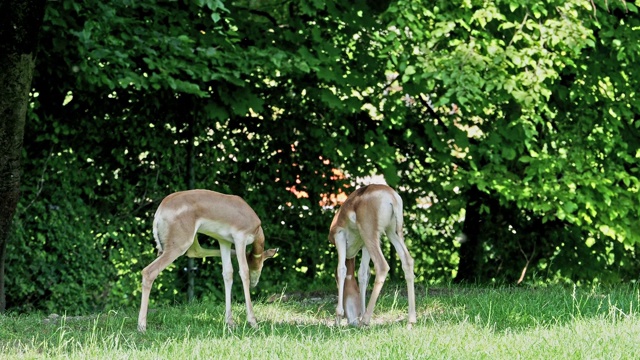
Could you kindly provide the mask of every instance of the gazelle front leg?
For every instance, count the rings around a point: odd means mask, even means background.
[[[225,288],[225,321],[228,327],[232,328],[236,327],[235,326],[232,315],[232,298],[233,268],[231,260],[231,243],[224,241],[219,241],[220,245],[220,250],[222,262],[222,266],[223,270],[222,272]]]
[[[250,277],[248,265],[246,255],[246,240],[242,239],[241,241],[237,241],[235,246],[236,248],[236,252],[239,269],[239,273],[242,281],[244,296],[245,296],[246,310],[247,321],[252,327],[257,328],[257,322],[252,305],[250,294]]]
[[[343,299],[344,295],[344,285],[347,272],[346,263],[346,239],[343,237],[337,237],[335,244],[337,250],[338,258],[337,273],[338,299],[338,303],[336,309],[336,324],[338,327],[341,323],[341,319],[345,316]]]

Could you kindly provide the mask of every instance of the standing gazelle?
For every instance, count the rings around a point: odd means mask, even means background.
[[[158,274],[185,252],[188,257],[202,258],[221,255],[225,290],[226,313],[225,317],[227,326],[234,326],[231,311],[231,288],[233,280],[233,269],[231,260],[232,244],[235,249],[246,302],[247,320],[254,328],[257,324],[250,297],[250,287],[256,286],[265,260],[274,256],[278,249],[264,250],[264,236],[260,220],[251,207],[240,197],[207,190],[190,190],[171,194],[164,198],[156,211],[153,223],[153,232],[160,255],[149,265],[142,270],[142,297],[137,330],[145,332],[149,297],[152,285]],[[219,241],[220,250],[202,249],[197,238],[198,233],[205,234]],[[252,243],[251,252],[247,253],[245,248]]]
[[[416,319],[413,260],[403,240],[403,216],[402,199],[393,189],[386,185],[372,184],[358,189],[349,196],[335,215],[331,224],[329,235],[329,241],[336,246],[338,257],[337,277],[338,289],[338,304],[336,310],[336,320],[338,324],[345,314],[344,303],[344,285],[347,272],[346,259],[353,259],[362,249],[362,257],[358,275],[361,306],[365,309],[366,292],[369,276],[369,261],[373,260],[375,272],[375,282],[368,305],[362,317],[361,324],[369,325],[376,302],[390,267],[384,258],[380,245],[380,237],[383,232],[394,246],[401,261],[407,285],[408,305],[408,327],[415,323]]]

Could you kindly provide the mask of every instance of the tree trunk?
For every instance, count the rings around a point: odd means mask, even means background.
[[[186,176],[185,181],[188,189],[195,189],[194,144],[195,131],[194,128],[196,121],[197,112],[195,104],[193,104],[189,107],[182,107],[188,109],[193,109],[193,112],[188,112],[184,115],[187,119],[187,128],[185,133],[187,140]],[[195,271],[196,267],[194,258],[188,257],[187,262],[187,279],[188,283],[187,292],[187,298],[188,302],[192,302],[195,298]]]
[[[4,1],[0,2],[0,188],[0,312],[5,312],[6,306],[4,267],[7,244],[13,218],[20,195],[21,155],[25,121],[34,66],[38,35],[44,15],[45,0]]]
[[[480,276],[479,271],[479,263],[481,246],[479,237],[481,221],[480,213],[481,197],[480,191],[474,185],[467,193],[467,202],[465,218],[463,226],[463,232],[465,236],[465,240],[461,243],[459,255],[460,259],[457,275],[454,279],[454,283],[471,282],[478,280]]]

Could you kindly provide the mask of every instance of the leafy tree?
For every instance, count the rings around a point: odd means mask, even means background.
[[[25,187],[26,200],[20,217],[17,247],[41,243],[36,252],[45,259],[66,253],[65,240],[90,245],[77,253],[94,260],[85,268],[92,283],[85,285],[89,299],[78,301],[107,307],[132,302],[139,288],[139,270],[155,256],[149,227],[157,201],[170,192],[185,188],[188,144],[193,136],[195,185],[244,196],[262,218],[270,245],[282,247],[282,257],[270,265],[272,278],[290,278],[289,284],[303,284],[324,270],[330,256],[325,229],[331,217],[318,206],[324,192],[333,167],[320,156],[335,150],[340,139],[336,131],[326,127],[326,122],[335,118],[337,131],[350,125],[348,119],[364,101],[351,91],[358,80],[363,91],[370,86],[363,79],[376,79],[362,63],[371,57],[364,51],[354,51],[354,47],[368,48],[369,43],[352,37],[360,29],[358,7],[338,8],[333,5],[305,4],[274,10],[274,15],[240,4],[225,9],[219,2],[178,2],[169,4],[116,2],[110,4],[63,1],[48,9],[45,32],[73,34],[76,48],[70,48],[65,38],[45,35],[43,47],[48,63],[42,65],[36,83],[35,111],[30,132],[41,134],[27,144],[27,154],[37,154],[26,170],[39,176]],[[89,218],[93,221],[75,225],[77,238],[67,239],[63,232],[40,233],[26,219],[46,218],[64,208],[66,219]],[[59,303],[69,294],[60,290],[29,296],[33,288],[21,285],[24,278],[15,278],[16,300],[24,307],[43,307],[43,297]],[[198,265],[199,276],[213,280],[198,285],[197,294],[220,294],[219,265],[209,259]],[[160,299],[175,299],[179,286],[174,283],[175,273],[168,271],[159,279]],[[66,278],[68,266],[64,262],[52,267],[56,279]],[[51,282],[37,272],[30,275],[34,284]],[[297,198],[291,188],[306,191],[308,198]],[[24,260],[16,253],[11,265],[17,268]],[[66,209],[87,211],[76,218]],[[269,277],[265,275],[260,287],[269,289]],[[321,21],[323,32],[309,24]],[[340,97],[351,99],[351,106],[345,106]],[[324,217],[320,222],[310,215]]]
[[[20,159],[29,95],[36,55],[38,35],[42,21],[45,5],[45,1],[29,1],[17,3],[9,1],[1,1],[0,8],[0,66],[3,70],[0,75],[0,195],[2,199],[0,205],[0,312],[4,312],[6,305],[5,282],[5,254],[12,221],[20,195],[21,164]]]
[[[497,276],[482,273],[479,267],[488,261],[480,257],[485,250],[505,260],[519,256],[524,265],[527,256],[521,254],[564,252],[566,243],[549,242],[552,233],[578,234],[582,246],[591,247],[595,241],[612,242],[614,247],[637,243],[637,212],[634,205],[638,196],[636,120],[632,70],[626,64],[625,55],[635,56],[637,49],[615,45],[637,37],[632,31],[637,22],[637,7],[627,3],[628,13],[600,11],[593,14],[585,2],[530,3],[515,1],[489,3],[466,2],[462,5],[442,2],[434,5],[397,1],[387,11],[392,27],[387,36],[389,43],[402,43],[390,58],[396,68],[401,87],[416,103],[415,109],[395,108],[409,112],[405,120],[411,128],[409,150],[427,151],[426,156],[411,151],[408,166],[426,170],[420,178],[430,178],[436,198],[454,214],[463,206],[466,215],[463,228],[468,239],[461,246],[457,280],[485,279]],[[576,275],[574,264],[562,269]],[[464,202],[448,202],[452,197],[463,197]],[[508,227],[514,234],[503,234]],[[617,208],[611,209],[613,198]]]
[[[637,143],[635,53],[636,7],[614,3],[595,12],[588,2],[464,2],[460,4],[399,1],[317,2],[241,1],[230,3],[205,0],[167,2],[118,0],[110,2],[64,0],[48,4],[25,140],[25,179],[7,259],[11,308],[83,312],[138,304],[140,270],[156,256],[150,229],[155,207],[166,194],[194,186],[243,196],[262,218],[267,244],[282,249],[265,270],[256,294],[333,287],[335,257],[326,237],[333,210],[324,200],[329,194],[352,192],[353,181],[378,172],[401,193],[404,200],[408,244],[416,261],[417,280],[426,283],[473,280],[518,282],[523,278],[547,281],[615,281],[634,277],[639,265],[636,258]],[[153,300],[164,303],[184,299],[186,259],[180,259],[156,279]],[[220,267],[217,259],[197,261],[196,297],[222,299]],[[390,260],[393,274],[400,265]],[[336,169],[349,178],[336,176]]]

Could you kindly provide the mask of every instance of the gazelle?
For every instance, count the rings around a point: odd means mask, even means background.
[[[142,270],[142,296],[137,329],[143,333],[146,329],[146,323],[149,297],[152,285],[158,274],[185,252],[187,256],[201,258],[221,255],[222,262],[226,307],[225,318],[227,326],[234,327],[231,310],[231,289],[233,281],[233,269],[231,259],[234,245],[245,297],[247,320],[254,328],[257,324],[250,297],[250,287],[255,287],[259,280],[264,261],[274,256],[278,249],[264,250],[264,235],[260,220],[251,207],[240,197],[207,190],[190,190],[173,193],[164,198],[156,211],[153,223],[153,232],[159,255],[154,261]],[[198,233],[205,234],[219,241],[220,250],[202,249],[197,238]],[[246,246],[252,244],[251,252],[247,253]]]
[[[338,324],[345,313],[344,302],[345,280],[347,273],[346,260],[354,258],[362,249],[362,257],[358,274],[361,307],[365,310],[366,290],[369,278],[369,261],[373,260],[375,272],[375,282],[368,305],[361,319],[361,324],[369,325],[376,302],[390,267],[384,258],[380,245],[380,236],[384,232],[395,248],[401,261],[407,285],[408,305],[408,327],[412,327],[416,320],[414,280],[415,276],[413,270],[414,262],[404,242],[403,231],[403,216],[402,199],[393,189],[386,185],[372,184],[358,189],[349,196],[335,215],[331,224],[329,235],[329,241],[336,246],[338,257],[337,277],[338,287],[338,304],[336,310],[336,320]]]

